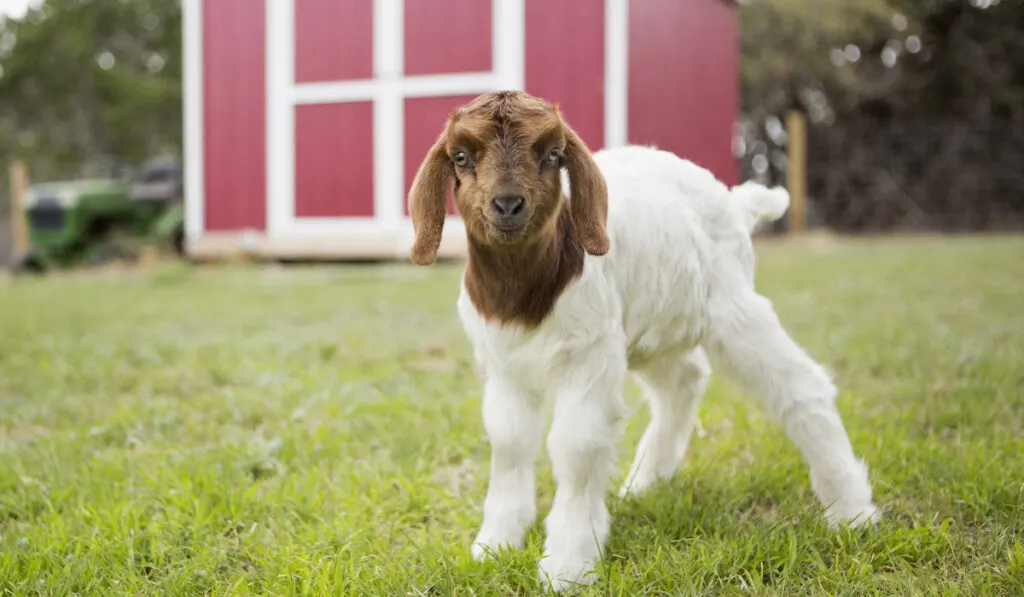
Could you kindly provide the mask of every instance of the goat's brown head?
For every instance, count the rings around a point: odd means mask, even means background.
[[[604,255],[610,247],[606,232],[607,192],[605,181],[586,146],[562,118],[556,106],[524,92],[503,91],[483,94],[451,114],[442,133],[427,154],[418,171],[409,194],[409,206],[416,237],[411,253],[414,263],[429,265],[435,261],[446,213],[445,195],[449,180],[453,178],[456,206],[473,241],[496,248],[512,249],[553,230],[561,209],[568,207],[576,239],[589,254]],[[565,207],[561,184],[562,167],[568,171],[570,183],[570,204]]]

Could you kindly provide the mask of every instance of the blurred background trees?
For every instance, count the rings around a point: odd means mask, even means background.
[[[785,113],[792,108],[805,111],[808,121],[808,194],[813,217],[832,228],[851,231],[907,229],[954,230],[1018,227],[1024,224],[1024,1],[1012,0],[742,0],[742,113],[737,142],[745,176],[781,183],[785,180]]]
[[[0,27],[0,155],[17,153],[29,159],[35,179],[66,176],[84,160],[99,155],[114,155],[133,163],[160,151],[181,151],[182,115],[181,0],[47,0],[30,9],[22,20],[6,20]]]
[[[735,148],[745,176],[778,183],[785,181],[785,116],[791,108],[805,111],[809,123],[808,187],[812,221],[842,230],[927,229],[973,229],[1018,226],[1024,223],[1024,0],[739,0],[742,37],[742,117],[736,128]],[[55,176],[90,156],[110,153],[134,162],[159,151],[181,151],[181,0],[44,0],[22,19],[0,22],[0,156],[23,155],[30,160],[35,178]]]

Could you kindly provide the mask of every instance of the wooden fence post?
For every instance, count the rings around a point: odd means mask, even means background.
[[[786,126],[788,141],[787,146],[788,150],[786,174],[787,178],[787,188],[790,194],[791,203],[789,211],[789,233],[801,233],[807,230],[806,203],[806,121],[803,113],[798,110],[792,110],[788,113]]]
[[[30,251],[30,243],[26,215],[26,196],[29,185],[26,165],[21,159],[15,159],[10,165],[10,171],[11,227],[12,248],[15,258],[21,258]]]

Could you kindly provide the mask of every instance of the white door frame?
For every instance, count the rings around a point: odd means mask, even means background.
[[[267,13],[266,73],[267,99],[267,236],[372,236],[400,234],[412,241],[412,226],[404,211],[404,98],[476,94],[495,90],[524,88],[525,28],[525,0],[492,0],[492,70],[483,72],[404,76],[404,0],[373,0],[373,79],[329,82],[296,83],[294,69],[295,43],[294,0],[265,0]],[[294,109],[300,104],[373,101],[373,157],[374,215],[370,217],[297,217],[295,213],[295,136]],[[448,217],[444,234],[462,234],[463,225],[459,217]]]
[[[185,196],[185,229],[186,243],[192,246],[202,235],[205,228],[204,190],[205,182],[204,123],[204,102],[203,75],[204,71],[203,40],[203,0],[182,0],[183,64],[183,157]]]

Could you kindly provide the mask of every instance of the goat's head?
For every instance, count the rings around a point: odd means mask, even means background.
[[[512,249],[553,230],[564,201],[561,184],[561,168],[567,168],[570,182],[570,213],[576,239],[589,254],[604,255],[610,247],[606,232],[607,200],[606,184],[587,147],[561,117],[558,108],[541,99],[519,91],[485,93],[451,114],[443,131],[420,166],[409,193],[409,206],[416,237],[411,253],[414,262],[427,266],[435,261],[446,213],[445,195],[449,180],[453,178],[456,206],[470,235],[475,241],[495,248]]]

